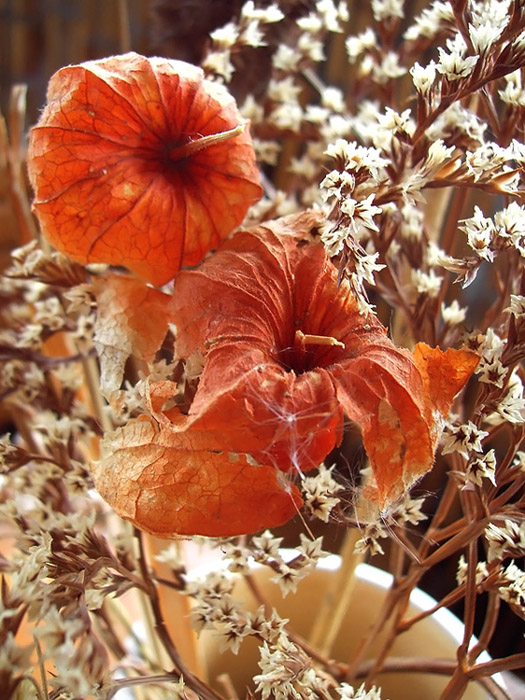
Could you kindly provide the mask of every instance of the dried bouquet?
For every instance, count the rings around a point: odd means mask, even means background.
[[[381,672],[411,674],[434,673],[443,676],[441,699],[462,698],[474,684],[496,699],[512,697],[492,676],[525,667],[525,651],[495,648],[501,615],[525,617],[525,481],[523,359],[525,355],[525,84],[525,10],[519,0],[449,0],[404,8],[403,0],[372,0],[350,14],[345,1],[258,3],[248,0],[228,23],[210,32],[199,67],[169,58],[147,58],[132,52],[62,68],[50,80],[46,107],[24,146],[22,88],[17,87],[7,127],[2,121],[1,166],[7,175],[21,243],[1,281],[1,397],[12,429],[2,440],[0,674],[3,698],[174,698],[214,700],[243,698],[382,698]],[[392,585],[351,658],[335,658],[332,649],[353,593],[355,566],[370,557],[392,574]],[[298,633],[261,587],[257,572],[267,572],[290,602],[324,556],[336,549],[342,557],[328,597],[314,599],[300,611],[316,631],[308,638]],[[462,609],[463,638],[452,658],[435,660],[424,637],[419,655],[401,658],[392,651],[395,640],[442,608]],[[248,686],[236,687],[229,653],[218,659],[219,678],[206,672],[197,631],[206,631],[235,654],[252,645],[258,656]],[[413,589],[442,575],[444,565],[455,572],[432,608],[415,614],[407,607]],[[250,608],[236,592],[243,581],[256,603]]]

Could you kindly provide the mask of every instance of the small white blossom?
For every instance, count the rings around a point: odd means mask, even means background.
[[[302,58],[296,48],[280,43],[272,57],[272,65],[275,70],[281,70],[287,72],[296,71]]]
[[[350,142],[344,139],[338,139],[333,143],[329,144],[324,154],[335,159],[342,159],[345,169],[352,172],[355,171],[366,170],[374,180],[378,180],[382,169],[387,165],[389,161],[385,159],[378,148],[368,147],[361,146],[354,141]]]
[[[239,43],[256,48],[267,45],[264,39],[264,35],[260,28],[258,19],[253,19],[243,28],[239,36]]]
[[[257,161],[271,165],[277,165],[282,146],[278,141],[271,141],[254,138],[253,143],[254,150],[257,156]]]
[[[422,238],[424,227],[424,215],[420,208],[419,208],[409,201],[405,201],[401,210],[402,219],[400,232],[402,236],[410,239],[419,240]]]
[[[468,566],[464,556],[462,554],[458,562],[458,567],[456,575],[457,584],[460,585],[465,584],[467,579],[467,572]],[[486,562],[481,561],[476,564],[476,584],[480,586],[489,574],[487,564]]]
[[[499,587],[498,591],[502,599],[506,601],[511,606],[518,608],[518,613],[521,617],[525,617],[525,572],[518,567],[513,561],[506,568],[502,575],[503,585]]]
[[[517,107],[525,107],[525,90],[522,85],[521,74],[521,69],[519,69],[509,74],[504,79],[506,84],[504,89],[499,91],[499,98],[505,103]]]
[[[270,116],[271,121],[280,129],[288,129],[297,133],[300,131],[303,115],[303,110],[299,104],[289,103],[279,105],[272,110]]]
[[[414,525],[426,519],[427,515],[421,511],[425,500],[425,498],[412,498],[409,493],[405,493],[401,500],[395,505],[393,510],[388,515],[389,520],[399,524],[404,524],[408,523]]]
[[[278,80],[274,79],[270,80],[268,87],[268,97],[272,100],[281,103],[293,104],[298,102],[298,98],[301,92],[301,88],[294,80],[293,76],[287,76],[286,78]]]
[[[324,52],[324,43],[319,39],[312,38],[312,36],[308,33],[302,33],[297,42],[297,46],[302,55],[315,63],[323,62],[326,58]]]
[[[488,20],[476,26],[469,25],[469,34],[474,50],[480,54],[485,53],[500,37],[502,29]]]
[[[525,257],[525,207],[513,201],[506,207],[494,215],[494,222],[498,236],[509,241],[518,251],[522,257]]]
[[[431,298],[436,298],[440,292],[443,279],[443,277],[436,274],[434,270],[432,269],[427,273],[420,270],[416,269],[412,271],[412,279],[418,294],[423,294],[428,296]]]
[[[419,93],[425,95],[429,92],[433,85],[436,77],[436,64],[433,60],[428,65],[423,67],[417,61],[412,67],[409,72],[411,74],[414,86]]]
[[[406,74],[407,70],[406,68],[400,65],[398,52],[388,51],[381,57],[381,61],[379,64],[375,64],[372,71],[373,76],[373,80],[377,83],[382,85],[387,83],[392,80],[402,76]]]
[[[323,465],[321,465],[316,475],[304,479],[301,484],[306,505],[314,515],[323,521],[328,522],[332,510],[339,502],[339,498],[335,495],[344,488],[332,477],[333,467],[328,469]]]
[[[508,386],[505,394],[498,404],[497,413],[505,420],[514,424],[519,424],[525,422],[525,400],[523,396],[524,389],[523,384],[517,372],[518,371],[514,371],[509,380]]]
[[[411,136],[415,130],[415,123],[411,115],[410,109],[404,110],[401,114],[388,107],[386,107],[384,114],[376,114],[377,126],[371,133],[372,141],[375,147],[380,150],[386,151],[390,150],[393,139],[393,137],[401,133]]]
[[[375,195],[371,193],[365,200],[358,201],[350,197],[345,197],[341,205],[341,211],[351,219],[352,225],[357,232],[357,225],[362,225],[371,230],[378,231],[378,227],[373,220],[373,217],[381,213],[381,208],[374,205],[373,203]]]
[[[203,61],[202,66],[206,72],[222,76],[226,82],[230,82],[232,78],[235,69],[230,59],[230,53],[226,50],[219,51],[213,51],[207,54]]]
[[[464,40],[460,33],[457,33],[453,39],[448,39],[446,43],[448,54],[442,47],[438,47],[439,59],[436,67],[438,71],[444,75],[448,80],[453,81],[466,77],[471,74],[478,60],[479,56],[464,56],[467,48]]]
[[[249,94],[240,108],[241,115],[246,119],[249,119],[252,123],[257,124],[263,121],[264,117],[264,109],[255,99],[253,95]]]
[[[284,19],[284,15],[277,4],[273,4],[262,8],[256,8],[253,0],[248,0],[243,6],[241,10],[241,17],[250,20],[257,20],[264,23],[273,23],[278,22]]]
[[[321,96],[322,105],[326,107],[335,112],[339,112],[340,113],[344,111],[345,107],[344,97],[343,93],[340,89],[333,87],[327,87],[323,92]]]
[[[503,528],[491,522],[485,531],[485,537],[489,545],[488,556],[488,560],[499,559],[503,559],[509,557],[521,558],[525,553],[525,522],[523,519],[520,524],[510,519],[505,519]]]
[[[296,23],[299,28],[312,34],[318,34],[323,28],[323,24],[320,16],[316,13],[310,12],[307,16],[298,18]]]
[[[404,37],[407,41],[413,41],[423,37],[428,39],[432,39],[448,25],[453,25],[454,21],[454,16],[452,8],[449,2],[438,0],[432,3],[429,7],[424,9],[421,14],[415,20],[414,24],[409,27],[405,32]]]
[[[214,44],[217,49],[228,49],[235,45],[239,35],[239,29],[235,24],[230,22],[222,27],[216,29],[209,34]]]
[[[478,117],[473,111],[466,108],[458,102],[453,102],[434,122],[426,131],[426,135],[431,142],[439,138],[443,139],[446,141],[453,135],[456,140],[458,131],[466,135],[470,139],[482,145],[484,139],[484,135],[487,128],[486,122]]]
[[[348,37],[345,44],[348,57],[350,62],[354,63],[359,56],[377,45],[377,38],[372,28],[368,27],[364,32],[356,36]]]
[[[442,440],[442,454],[447,454],[457,452],[464,457],[468,459],[470,452],[482,452],[482,441],[489,433],[480,429],[473,422],[469,421],[467,423],[457,426],[447,425]]]
[[[269,646],[265,641],[259,648],[260,658],[259,665],[262,672],[252,678],[257,685],[256,692],[261,694],[262,700],[266,700],[271,695],[277,700],[313,700],[319,696],[319,690],[323,687],[322,680],[318,677],[310,659],[303,650],[298,647],[281,634],[276,643]]]
[[[346,683],[342,683],[335,691],[340,695],[342,700],[381,700],[381,692],[380,688],[373,686],[366,690],[364,683],[356,689],[352,686]]]
[[[505,310],[508,312],[513,314],[517,317],[525,317],[525,296],[510,294],[510,306]]]
[[[505,169],[504,167],[507,162],[513,160],[515,156],[515,147],[504,148],[495,142],[485,142],[473,151],[467,151],[465,157],[465,162],[468,172],[472,175],[475,182],[479,181],[485,176],[487,172],[494,172],[499,168],[499,174],[506,172],[511,172],[509,168]]]
[[[444,322],[451,326],[460,324],[464,322],[466,317],[466,308],[460,307],[457,300],[453,300],[451,304],[448,306],[443,302],[441,305],[441,314]]]
[[[346,2],[342,0],[337,4],[331,0],[317,0],[315,7],[317,12],[322,17],[323,24],[327,31],[337,33],[342,31],[341,23],[347,22],[349,18],[348,8]]]
[[[467,240],[468,244],[476,253],[480,257],[485,260],[492,262],[494,258],[494,253],[490,247],[493,241],[496,230],[492,219],[484,217],[480,208],[476,205],[474,211],[474,216],[464,220],[459,228],[467,234]]]
[[[371,5],[375,22],[381,22],[396,17],[403,20],[404,14],[403,6],[404,4],[404,0],[372,0]]]
[[[495,450],[491,449],[484,455],[470,460],[467,466],[466,476],[467,480],[479,486],[483,485],[481,481],[485,478],[489,480],[496,486],[495,472],[496,466]]]
[[[494,356],[489,358],[485,357],[482,357],[476,369],[476,374],[478,375],[479,381],[487,384],[491,384],[500,388],[502,388],[508,371],[499,358]],[[496,422],[502,422],[500,420]]]

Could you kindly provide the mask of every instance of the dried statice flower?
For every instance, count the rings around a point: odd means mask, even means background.
[[[519,616],[525,619],[525,572],[521,569],[512,561],[503,571],[501,575],[501,584],[498,589],[499,594],[503,600],[507,602]]]
[[[381,692],[380,688],[373,686],[367,689],[364,684],[360,685],[357,689],[347,683],[343,683],[338,687],[336,688],[336,692],[341,696],[342,700],[381,700]]]
[[[436,64],[432,59],[426,66],[422,66],[416,61],[409,72],[411,74],[414,86],[420,95],[427,95],[433,87],[436,77]]]
[[[481,487],[484,479],[487,479],[496,485],[496,475],[495,477],[496,463],[495,450],[491,449],[485,454],[479,457],[475,457],[468,462],[465,475],[467,480]]]
[[[297,646],[282,634],[274,645],[263,644],[260,648],[261,657],[259,663],[262,672],[255,676],[256,691],[260,693],[263,700],[271,696],[278,700],[288,700],[292,698],[298,700],[314,700],[325,688],[325,681],[317,673],[310,658]]]
[[[525,522],[517,523],[514,520],[506,519],[502,528],[494,523],[491,523],[485,531],[485,537],[489,545],[488,554],[488,560],[511,558],[522,558],[525,552]]]
[[[456,580],[458,585],[466,584],[468,563],[463,555],[461,555],[458,562],[458,566],[456,574]],[[481,561],[476,564],[476,584],[479,586],[489,577],[489,570],[486,562]]]
[[[441,306],[441,315],[444,322],[450,326],[463,324],[466,317],[467,309],[459,305],[458,301],[454,299],[449,306],[443,302]]]
[[[457,426],[450,424],[446,425],[442,441],[442,446],[441,450],[442,454],[458,453],[467,459],[472,452],[483,452],[482,441],[489,433],[478,428],[470,419],[467,423]]]
[[[383,548],[379,542],[380,539],[384,539],[388,537],[388,530],[386,526],[378,520],[378,521],[366,524],[362,530],[362,536],[356,543],[354,552],[363,554],[367,553],[371,556],[378,554],[384,554]]]
[[[409,41],[414,41],[422,37],[428,39],[432,39],[446,28],[453,25],[454,21],[454,17],[453,10],[450,3],[439,0],[434,0],[429,7],[423,9],[422,13],[415,20],[414,24],[408,27],[404,34],[404,38]]]
[[[469,76],[478,62],[479,56],[475,55],[470,56],[466,55],[467,49],[467,45],[461,34],[457,33],[452,39],[447,39],[446,44],[446,50],[438,46],[439,59],[436,67],[437,71],[444,75],[450,81],[456,81],[462,78]]]
[[[333,473],[334,467],[328,469],[323,465],[321,465],[317,474],[311,477],[306,477],[302,483],[302,489],[306,506],[312,514],[324,522],[328,522],[332,511],[338,504],[340,500],[336,494],[343,490],[343,486],[336,481],[333,477]]]

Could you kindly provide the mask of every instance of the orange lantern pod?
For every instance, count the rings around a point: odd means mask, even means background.
[[[47,104],[37,125],[31,130],[28,154],[29,177],[35,192],[34,210],[49,243],[82,264],[100,262],[126,266],[145,281],[161,286],[172,278],[182,265],[194,265],[242,222],[248,208],[262,196],[250,135],[232,97],[223,86],[205,79],[201,69],[184,62],[129,53],[60,69],[49,81]]]
[[[196,269],[179,272],[168,309],[178,328],[176,355],[188,359],[196,353],[203,358],[203,368],[194,400],[184,414],[173,402],[178,386],[168,380],[150,384],[150,418],[132,421],[106,440],[102,459],[94,469],[95,484],[103,497],[121,514],[143,529],[160,535],[197,534],[220,536],[245,533],[283,523],[294,514],[302,501],[294,483],[304,472],[317,466],[342,439],[345,416],[359,426],[375,479],[375,490],[367,492],[385,509],[432,467],[438,437],[456,393],[464,386],[480,359],[469,350],[442,350],[419,343],[413,352],[396,347],[374,315],[362,315],[348,283],[338,284],[338,274],[321,245],[310,235],[321,222],[316,212],[304,212],[237,233]]]

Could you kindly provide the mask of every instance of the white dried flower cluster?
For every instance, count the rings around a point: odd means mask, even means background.
[[[511,424],[520,424],[525,422],[525,407],[524,388],[523,383],[517,371],[514,369],[508,380],[505,392],[498,402],[496,411],[487,416],[486,419],[490,424],[497,425],[503,422],[507,422]]]
[[[263,562],[271,567],[276,572],[271,580],[278,584],[284,596],[291,592],[295,592],[299,581],[304,578],[313,567],[317,564],[318,560],[327,555],[322,549],[322,537],[312,540],[301,533],[300,536],[300,545],[296,548],[297,554],[290,560],[284,560],[280,553],[269,560],[265,555],[259,556],[257,552],[254,552],[254,558],[258,561]]]
[[[389,511],[386,519],[389,525],[416,525],[429,517],[421,511],[426,498],[412,498],[407,492]]]
[[[443,279],[443,277],[439,275],[431,268],[427,273],[420,269],[416,269],[412,271],[412,282],[418,294],[427,296],[430,298],[437,298],[440,292]]]
[[[235,51],[245,46],[255,48],[266,46],[265,34],[266,26],[284,20],[284,15],[276,3],[264,8],[257,8],[252,0],[248,0],[241,9],[238,23],[230,22],[210,33],[211,45],[201,65],[208,75],[219,77],[227,83],[231,82],[235,69],[232,57]]]
[[[467,45],[462,35],[458,31],[453,38],[447,39],[446,44],[446,50],[440,47],[438,49],[439,59],[436,66],[437,71],[446,77],[450,81],[455,81],[468,76],[471,74],[478,61],[479,55],[466,55],[467,51]]]
[[[525,552],[525,522],[518,523],[513,520],[506,519],[502,527],[491,522],[485,531],[485,537],[488,544],[488,560],[511,558],[520,558],[524,556]]]
[[[403,19],[404,15],[404,0],[372,0],[371,4],[374,20],[377,22],[382,22],[394,18]]]
[[[264,643],[260,648],[260,657],[259,665],[261,669],[261,673],[255,676],[256,691],[260,693],[263,700],[271,696],[277,700],[313,700],[318,697],[325,694],[325,681],[317,672],[310,659],[305,652],[282,634],[273,645]]]
[[[489,433],[481,429],[469,420],[466,424],[456,425],[449,423],[446,424],[442,439],[442,446],[441,450],[442,454],[447,454],[457,452],[466,459],[474,452],[483,452],[482,441]]]
[[[412,67],[409,72],[412,77],[413,83],[418,93],[422,95],[427,95],[434,85],[436,78],[436,63],[432,60],[425,66],[421,66],[417,61]]]
[[[505,88],[499,91],[499,98],[506,104],[513,107],[521,108],[525,106],[525,90],[522,84],[521,70],[518,70],[505,76]]]
[[[489,328],[483,342],[480,362],[477,368],[476,372],[481,382],[493,385],[499,388],[503,387],[508,371],[501,361],[502,354],[505,348],[505,343],[493,330]]]
[[[260,639],[271,642],[281,635],[286,621],[280,619],[275,609],[269,616],[261,605],[255,612],[248,611],[233,595],[235,583],[237,579],[236,575],[231,573],[224,569],[218,569],[200,578],[187,578],[186,592],[196,600],[191,613],[192,626],[198,631],[209,629],[219,633],[222,647],[230,649],[233,653],[237,654],[244,639],[249,636],[255,636]]]
[[[339,504],[339,499],[336,494],[343,490],[343,486],[336,481],[332,476],[334,467],[327,469],[324,465],[320,465],[317,475],[307,477],[303,480],[301,485],[306,507],[316,517],[324,522],[328,522],[332,511]]]
[[[441,306],[441,315],[444,323],[448,325],[453,326],[461,324],[465,321],[467,310],[465,307],[461,307],[455,298],[448,306],[443,302]]]
[[[525,617],[525,572],[521,569],[512,561],[503,571],[501,575],[501,583],[498,588],[499,595],[512,607],[516,609],[518,614],[522,617]]]
[[[496,467],[495,449],[491,449],[485,454],[479,457],[475,457],[468,461],[465,475],[467,480],[481,487],[484,479],[487,479],[496,485],[496,477],[495,473]]]
[[[431,125],[427,128],[425,133],[431,142],[437,139],[442,139],[447,142],[453,139],[453,135],[461,133],[470,141],[480,145],[484,143],[487,124],[474,112],[458,102],[453,102],[443,113],[439,115]]]
[[[369,27],[363,32],[356,36],[351,36],[347,38],[345,43],[348,59],[350,63],[355,63],[358,58],[364,53],[377,46],[377,38],[375,33],[371,27]]]
[[[468,219],[464,220],[460,228],[466,233],[468,244],[480,258],[490,262],[494,261],[494,252],[492,249],[493,242],[496,234],[494,223],[491,218],[484,217],[480,208],[476,205],[474,209],[474,215]]]
[[[514,314],[518,318],[525,317],[525,296],[512,294],[510,296],[510,306],[505,310],[508,312]]]
[[[425,8],[415,20],[414,24],[408,27],[404,34],[404,38],[409,41],[414,41],[422,37],[428,39],[432,39],[439,33],[450,26],[454,24],[454,15],[450,3],[440,0],[435,0],[429,7]]]
[[[364,684],[363,684],[356,689],[352,686],[346,683],[342,683],[335,691],[341,696],[342,700],[381,700],[381,692],[380,688],[373,686],[367,689]]]
[[[340,0],[337,3],[332,0],[316,0],[315,7],[316,12],[320,17],[327,32],[339,33],[343,31],[343,24],[349,21],[349,13],[347,4],[345,0]]]
[[[361,537],[356,543],[355,548],[355,553],[368,554],[371,556],[378,554],[384,554],[383,548],[379,542],[380,539],[384,539],[388,537],[388,530],[384,523],[379,518],[374,522],[366,523],[362,528]]]
[[[459,559],[456,575],[456,580],[458,585],[465,585],[467,578],[467,573],[468,565],[464,555],[461,555]],[[486,580],[489,575],[489,570],[486,562],[480,560],[476,565],[476,574],[475,579],[478,586],[482,584]]]

